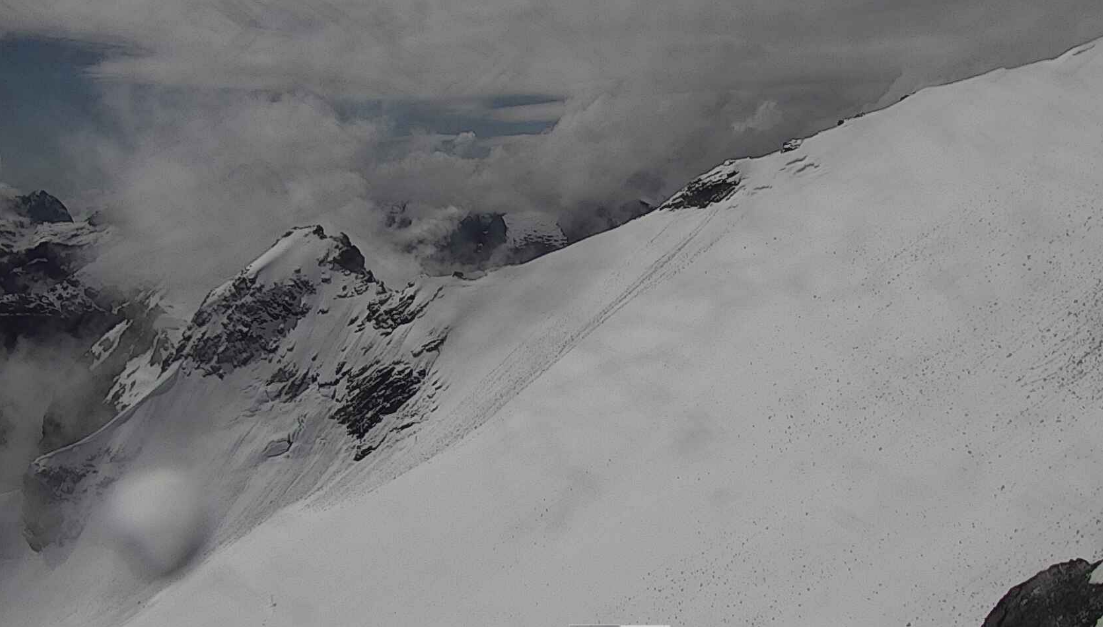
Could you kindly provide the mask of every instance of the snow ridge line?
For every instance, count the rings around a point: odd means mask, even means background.
[[[672,272],[664,272],[673,261],[686,257],[690,261],[697,256],[686,250],[710,224],[720,209],[714,204],[692,230],[652,263],[638,276],[580,326],[573,329],[544,335],[533,341],[520,344],[469,393],[456,410],[462,417],[451,424],[449,430],[435,444],[436,453],[468,435],[492,418],[509,402],[549,369],[586,337],[636,297],[684,268],[688,264],[681,264]],[[497,389],[488,401],[480,402],[481,391]],[[516,373],[511,380],[501,384],[510,373]],[[540,344],[549,344],[549,349],[541,350]],[[523,367],[526,362],[533,365],[528,368]],[[537,353],[534,359],[528,359],[533,353]]]
[[[367,494],[394,480],[460,442],[498,414],[502,409],[586,337],[636,297],[685,268],[704,250],[711,247],[731,229],[726,229],[698,249],[689,247],[713,221],[717,214],[730,208],[729,203],[716,203],[706,209],[679,215],[679,220],[694,214],[702,217],[683,237],[671,232],[676,222],[666,224],[643,245],[643,249],[662,248],[659,242],[665,237],[678,239],[641,272],[624,285],[625,263],[610,272],[605,281],[610,287],[600,293],[616,293],[612,300],[599,299],[594,314],[583,317],[581,325],[557,320],[531,339],[520,343],[474,385],[455,406],[448,421],[427,421],[420,434],[426,442],[422,447],[410,446],[399,455],[397,449],[371,463],[351,465],[338,474],[333,483],[304,505],[312,509],[327,509],[346,500],[352,492]]]

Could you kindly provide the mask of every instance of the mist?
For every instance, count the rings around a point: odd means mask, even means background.
[[[1062,0],[1060,11],[1031,2],[886,3],[876,11],[848,0],[819,3],[694,1],[670,5],[630,1],[594,3],[419,2],[215,3],[203,0],[90,5],[72,0],[33,3],[18,0],[3,23],[7,35],[95,45],[98,61],[80,69],[95,95],[86,124],[37,125],[64,128],[57,177],[77,211],[99,209],[124,230],[123,245],[102,260],[97,271],[115,281],[154,281],[196,299],[257,255],[288,227],[316,221],[350,233],[377,274],[400,281],[416,277],[457,222],[471,212],[542,211],[581,234],[609,227],[597,214],[633,202],[659,203],[689,179],[723,159],[772,152],[786,139],[833,126],[837,119],[888,104],[919,88],[1054,55],[1103,31],[1103,11],[1087,0]],[[0,178],[18,187],[22,156],[0,141]],[[388,225],[386,218],[394,206],[406,206],[407,227]]]
[[[40,445],[43,437],[42,420],[51,405],[80,397],[79,391],[90,384],[87,368],[80,362],[76,342],[54,338],[49,345],[28,341],[19,342],[12,350],[0,349],[0,446],[0,493],[21,487],[22,476],[30,461],[44,452]],[[62,418],[80,422],[80,412],[58,412]],[[80,431],[80,424],[59,425],[59,430]]]

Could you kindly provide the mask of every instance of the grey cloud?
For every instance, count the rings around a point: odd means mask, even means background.
[[[784,139],[833,125],[836,118],[893,101],[919,87],[1052,55],[1103,32],[1103,8],[1089,0],[1064,0],[1044,5],[1024,0],[911,1],[829,0],[825,2],[688,0],[676,3],[630,0],[543,2],[410,0],[273,2],[191,0],[88,3],[81,0],[17,0],[6,21],[9,31],[112,44],[114,51],[92,69],[114,123],[71,140],[87,181],[103,181],[105,200],[141,244],[117,254],[116,268],[138,267],[188,285],[196,276],[231,272],[259,251],[241,242],[264,244],[289,225],[325,218],[361,237],[384,264],[412,273],[401,253],[422,250],[431,234],[446,230],[468,211],[546,211],[576,225],[595,212],[639,199],[658,202],[694,175],[727,157],[768,153]],[[416,226],[398,232],[383,225],[386,207],[403,202]]]

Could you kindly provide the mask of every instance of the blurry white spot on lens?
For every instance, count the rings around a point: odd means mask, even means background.
[[[138,473],[124,478],[115,486],[108,500],[110,526],[122,552],[145,574],[152,576],[163,576],[184,565],[202,545],[210,528],[209,509],[198,484],[182,472],[166,469],[160,469]]]

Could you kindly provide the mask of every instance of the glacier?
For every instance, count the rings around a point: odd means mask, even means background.
[[[182,330],[175,351],[162,353],[122,412],[90,436],[34,461],[21,494],[31,550],[0,563],[0,623],[7,625],[255,625],[652,623],[678,625],[978,625],[1008,587],[1056,561],[1097,553],[1103,535],[1100,477],[1103,473],[1103,228],[1103,49],[1096,41],[1051,60],[923,90],[905,100],[807,138],[794,150],[725,162],[643,217],[536,259],[470,280],[443,276],[390,287],[372,275],[354,241],[321,225],[293,229],[233,279],[214,289]],[[214,521],[191,557],[160,578],[142,577],[118,547],[108,506],[117,484],[170,467],[201,487]]]

